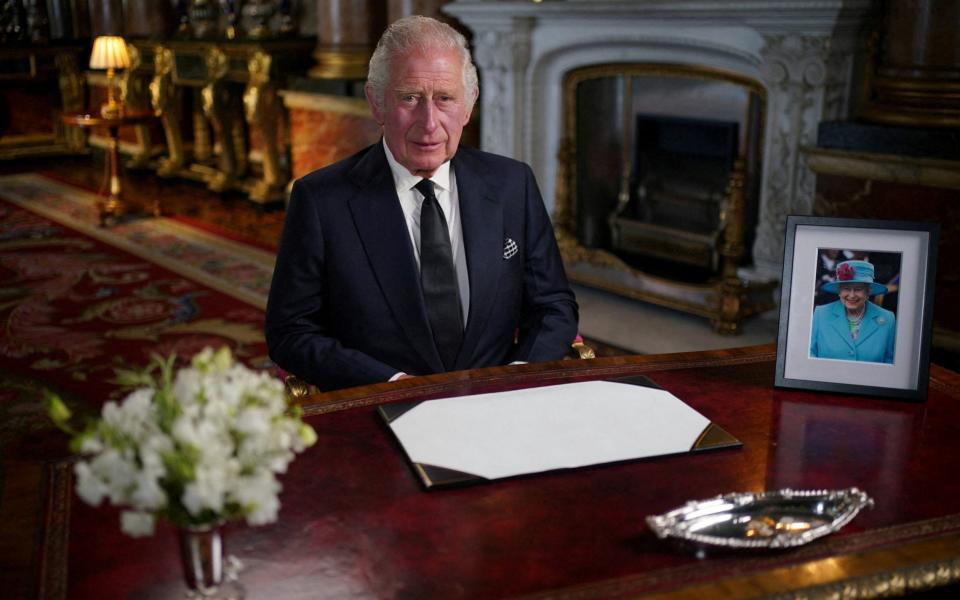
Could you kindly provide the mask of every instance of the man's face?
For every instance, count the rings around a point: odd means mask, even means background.
[[[470,117],[462,73],[462,59],[456,50],[437,50],[425,53],[417,51],[393,60],[391,76],[385,92],[382,109],[378,108],[369,88],[365,90],[374,118],[383,128],[385,142],[398,162],[414,174],[429,177],[444,162],[452,158],[457,149],[463,129]]]
[[[868,286],[864,284],[840,284],[839,289],[839,295],[846,309],[851,312],[859,312],[865,304],[868,294]]]

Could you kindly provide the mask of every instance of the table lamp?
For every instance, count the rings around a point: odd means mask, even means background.
[[[91,69],[107,69],[107,84],[108,100],[101,107],[101,116],[105,118],[117,118],[123,113],[122,103],[116,99],[114,75],[115,69],[126,68],[131,65],[130,57],[123,37],[110,35],[95,37],[89,65]]]

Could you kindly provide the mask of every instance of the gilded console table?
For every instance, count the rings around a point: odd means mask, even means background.
[[[259,203],[268,203],[282,200],[288,177],[288,168],[282,158],[284,151],[278,128],[286,120],[277,93],[289,77],[307,70],[314,41],[306,38],[284,40],[232,41],[165,40],[160,42],[136,41],[131,42],[142,59],[140,68],[134,70],[132,77],[149,77],[149,95],[152,106],[160,116],[168,152],[167,157],[159,162],[158,175],[186,177],[204,181],[210,189],[219,192],[235,189],[246,192],[250,200]],[[182,113],[187,106],[191,109],[189,130],[193,136],[192,151],[188,157],[182,127]],[[260,155],[261,168],[255,172],[249,167],[250,148]]]

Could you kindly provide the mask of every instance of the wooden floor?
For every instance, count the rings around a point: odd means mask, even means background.
[[[239,192],[217,193],[209,191],[202,183],[181,179],[163,179],[148,171],[123,171],[122,182],[124,201],[130,205],[131,216],[138,213],[146,215],[158,197],[164,216],[184,216],[222,227],[237,234],[268,244],[277,244],[282,230],[284,214],[282,203],[266,208],[248,200]],[[94,191],[106,190],[106,170],[102,153],[95,151],[89,155],[66,157],[23,159],[0,161],[0,174],[37,171]]]

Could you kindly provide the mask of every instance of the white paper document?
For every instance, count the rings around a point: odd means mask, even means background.
[[[710,421],[670,393],[662,390],[625,383],[591,381],[520,390],[423,401],[389,422],[411,462],[491,479],[690,451],[711,425]]]

